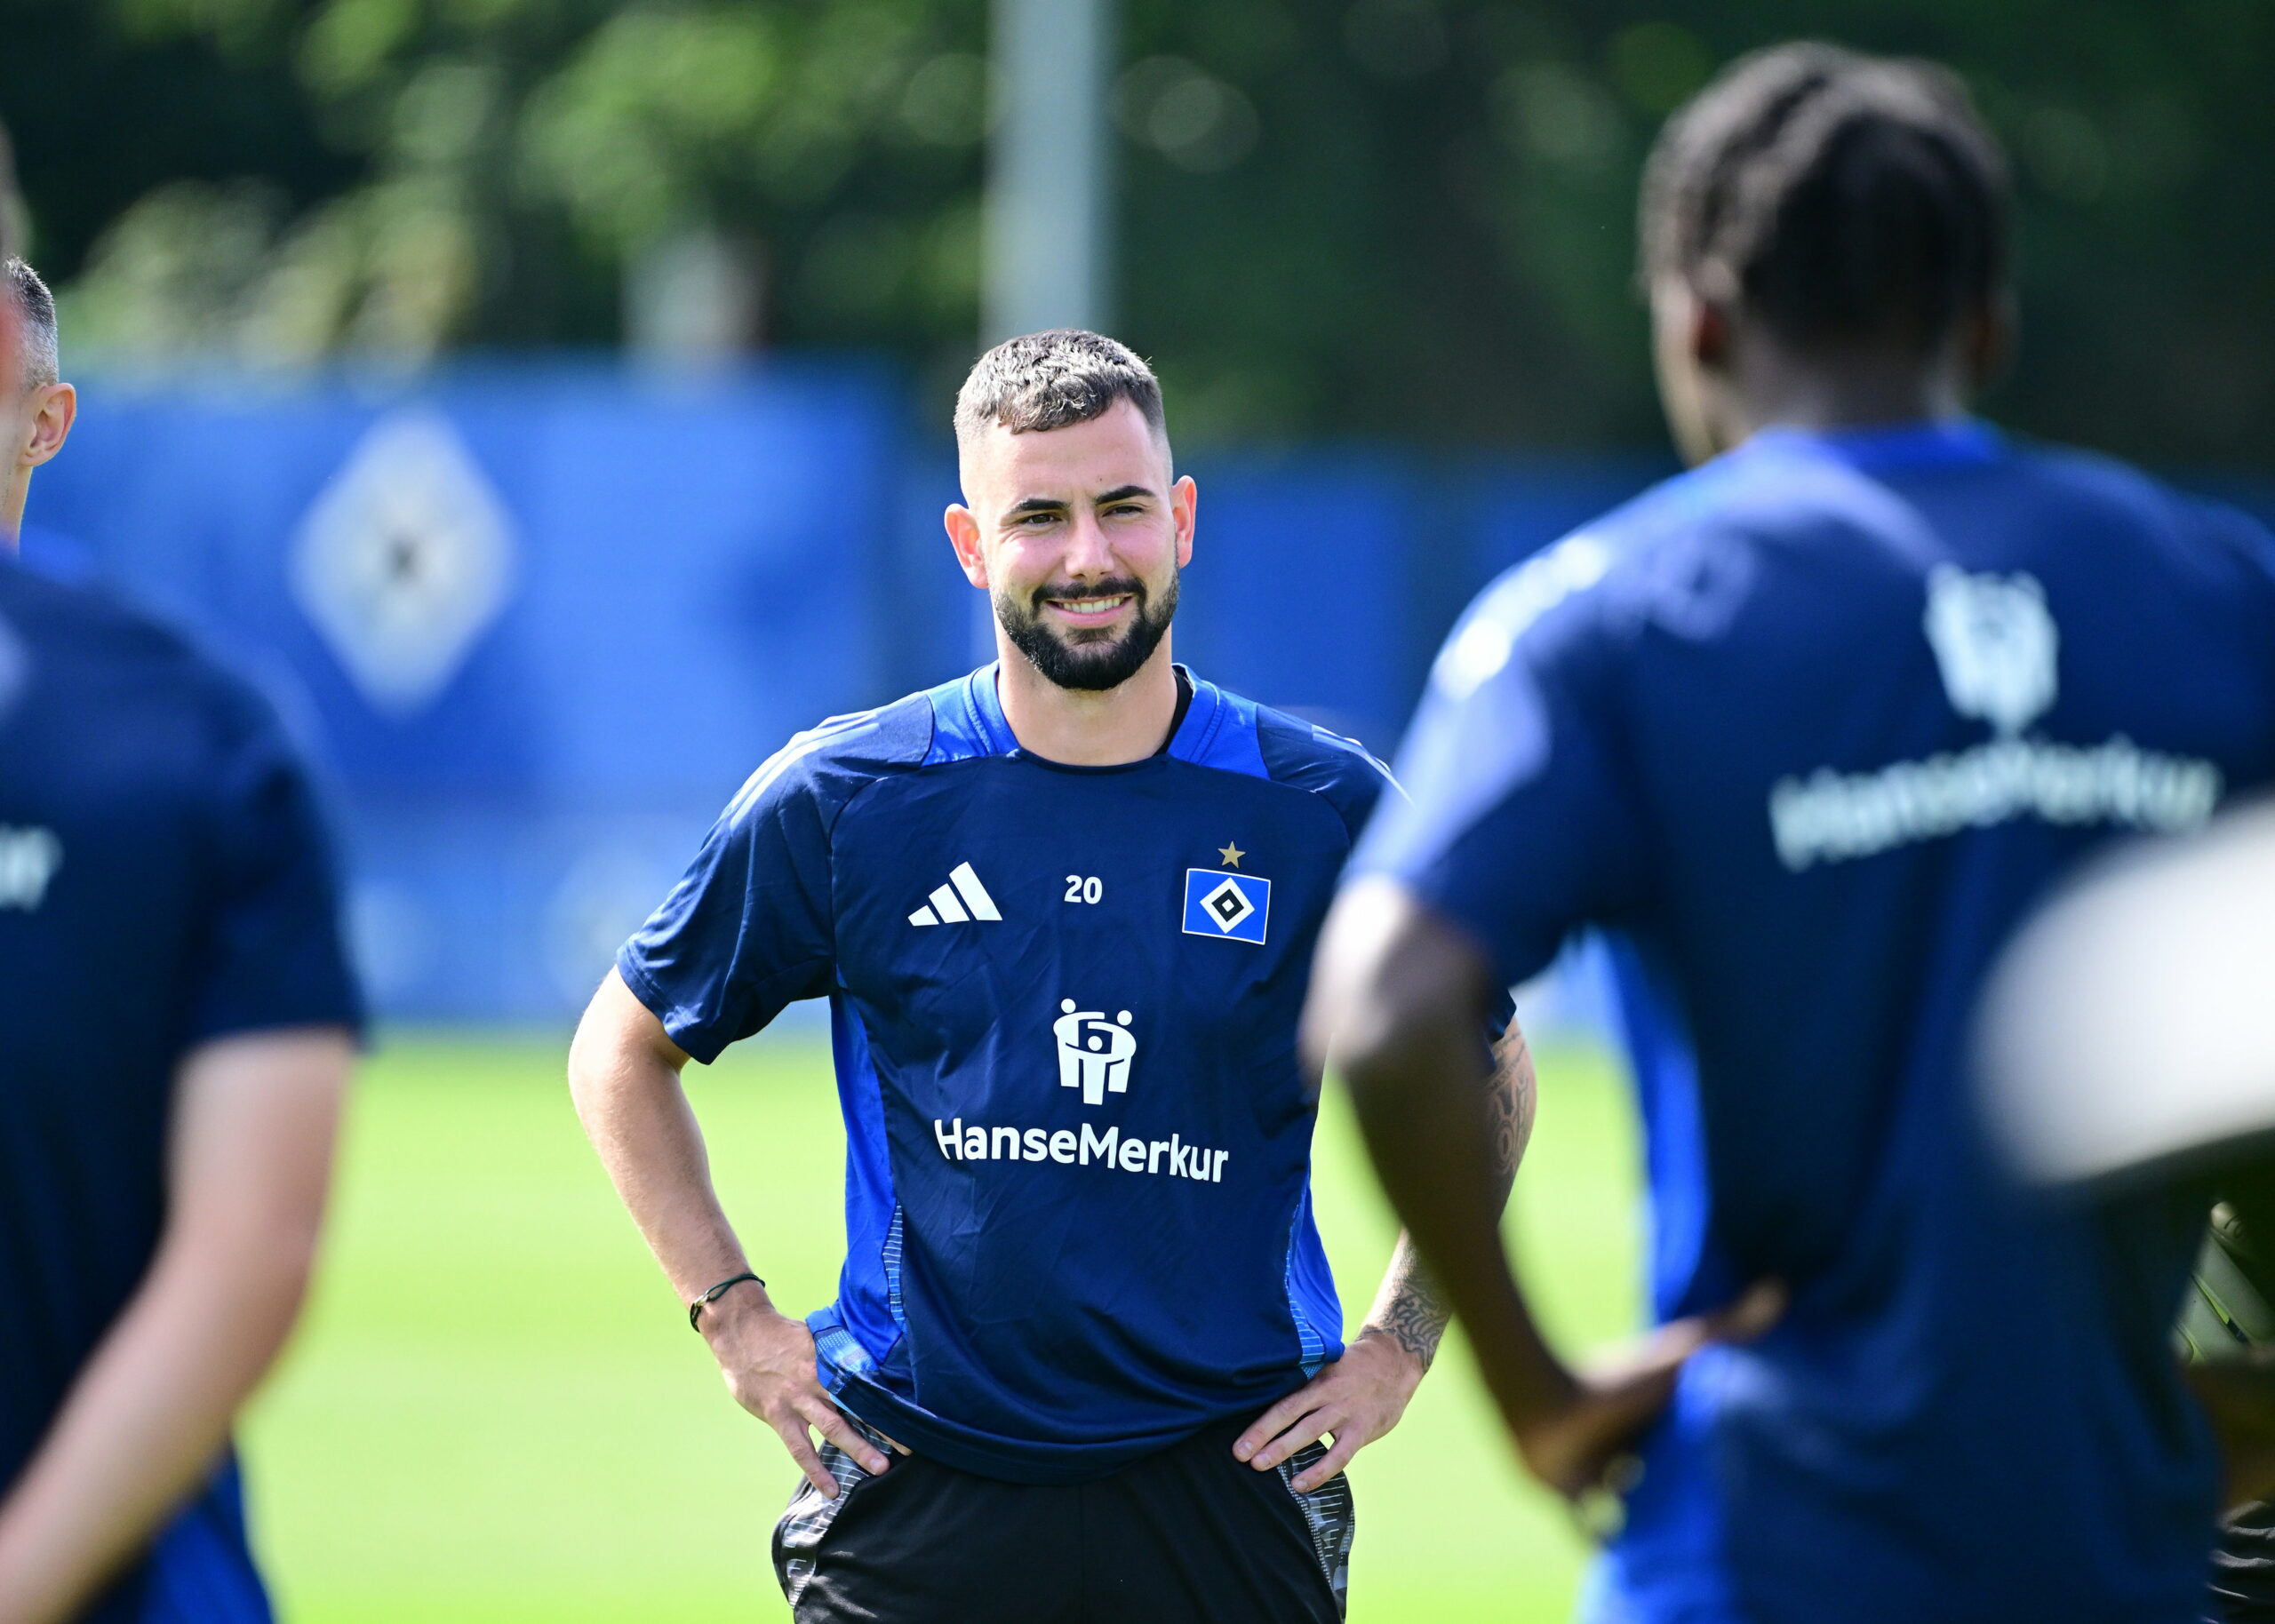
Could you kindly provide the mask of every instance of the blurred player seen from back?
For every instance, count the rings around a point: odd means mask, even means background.
[[[357,1007],[339,938],[331,861],[303,773],[267,704],[164,629],[108,595],[44,577],[15,561],[12,541],[31,468],[60,448],[72,412],[55,381],[52,306],[26,307],[37,279],[16,260],[4,268],[13,393],[4,403],[14,470],[0,513],[0,1617],[12,1624],[263,1624],[271,1615],[249,1548],[229,1433],[236,1410],[270,1365],[299,1312],[315,1248]]]
[[[1366,1325],[1350,1341],[1312,1214],[1308,1178],[1315,1102],[1296,1058],[1296,1026],[1314,939],[1356,832],[1389,787],[1382,767],[1354,743],[1243,699],[1171,663],[1172,621],[1195,536],[1196,488],[1174,473],[1157,380],[1140,359],[1101,335],[1058,330],[1011,340],[979,359],[958,401],[962,501],[944,516],[958,562],[994,608],[999,659],[937,689],[802,733],[755,773],[593,1000],[571,1052],[571,1084],[587,1128],[739,1401],[776,1429],[809,1479],[774,1532],[777,1574],[799,1620],[1321,1621],[1339,1616],[1354,1522],[1344,1462],[1395,1424],[1432,1358],[1445,1318],[1401,1245]],[[847,1254],[836,1301],[800,1320],[775,1308],[712,1191],[680,1071],[766,1025],[794,999],[828,998],[847,1134]],[[1489,1087],[1482,1024],[1469,1029],[1497,1134],[1489,1182],[1506,1195],[1530,1076],[1513,1033]]]
[[[1468,1327],[1505,1417],[1532,1469],[1565,1493],[1625,1487],[1624,1524],[1592,1573],[1584,1612],[1604,1624],[1874,1624],[2032,1619],[2181,1623],[2201,1616],[2221,1462],[2167,1345],[2207,1212],[2203,1195],[2139,1193],[2093,1209],[2028,1199],[1992,1156],[1974,1109],[1968,1037],[1979,983],[2016,924],[2068,872],[2119,839],[2199,827],[2223,800],[2275,780],[2275,560],[2261,529],[2111,461],[2015,442],[1967,413],[2005,321],[2008,207],[2002,161],[1953,78],[1933,67],[1793,45],[1736,64],[1669,123],[1647,171],[1640,230],[1663,393],[1678,442],[1698,466],[1573,535],[1489,586],[1449,639],[1401,761],[1413,805],[1385,808],[1328,929],[1306,1034],[1340,1057],[1384,1182]],[[1608,933],[1648,1141],[1655,1333],[1618,1369],[1576,1374],[1538,1339],[1492,1222],[1464,1034],[1496,988],[1536,974],[1574,930]]]

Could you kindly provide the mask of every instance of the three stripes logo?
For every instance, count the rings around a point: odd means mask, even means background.
[[[959,864],[950,873],[949,881],[931,892],[927,903],[907,917],[911,926],[922,927],[972,921],[1001,921],[1002,914],[969,862]]]

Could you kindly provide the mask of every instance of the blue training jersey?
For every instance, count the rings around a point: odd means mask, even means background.
[[[1003,718],[993,665],[951,684],[800,734],[746,783],[671,896],[619,956],[619,973],[682,1048],[706,1063],[798,999],[828,997],[847,1141],[846,1257],[837,1302],[810,1317],[824,1382],[850,1412],[913,1448],[973,1473],[1023,1483],[1073,1482],[1108,1473],[1224,1417],[1268,1405],[1341,1351],[1341,1312],[1311,1214],[1307,1167],[1315,1110],[1298,1063],[1295,1031],[1318,928],[1353,840],[1388,779],[1358,744],[1199,681],[1165,751],[1129,765],[1082,768],[1022,751]]]
[[[2194,829],[2224,800],[2275,778],[2275,551],[2257,527],[2103,460],[2015,446],[1976,424],[1821,435],[1773,430],[1587,527],[1491,585],[1447,642],[1400,767],[1414,800],[1371,832],[1356,869],[1393,875],[1482,944],[1511,982],[1536,974],[1576,927],[1600,926],[1611,938],[1647,1137],[1653,1304],[1661,1318],[1712,1309],[1766,1276],[1792,1283],[1792,1309],[1768,1338],[1696,1358],[1644,1449],[1645,1474],[1591,1590],[1593,1618],[1666,1624],[1916,1624],[1916,1620],[2185,1620],[2199,1617],[2215,1495],[2213,1452],[2165,1342],[2207,1214],[2205,1196],[2137,1194],[2090,1206],[2027,1199],[1995,1166],[1975,1118],[1968,1053],[1976,992],[2016,925],[2066,873],[2122,835]]]
[[[100,592],[59,582],[0,558],[0,1493],[19,1477],[88,1358],[145,1277],[164,1225],[166,1140],[177,1071],[186,1053],[207,1040],[262,1030],[354,1023],[360,1018],[337,927],[331,863],[304,776],[268,706],[166,631]],[[235,1469],[227,1462],[81,1624],[249,1624],[269,1615],[244,1540]]]

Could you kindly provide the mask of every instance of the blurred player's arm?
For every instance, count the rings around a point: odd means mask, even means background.
[[[352,1041],[345,1030],[305,1029],[221,1038],[190,1051],[180,1069],[169,1148],[168,1209],[150,1271],[77,1380],[44,1441],[0,1507],[0,1617],[12,1624],[45,1624],[71,1616],[212,1471],[238,1410],[274,1361],[299,1313],[317,1250]]]
[[[701,1132],[682,1087],[680,1072],[690,1059],[612,968],[583,1016],[571,1052],[568,1076],[576,1109],[623,1202],[683,1302],[691,1302],[712,1286],[751,1270],[746,1256],[716,1197]],[[809,1437],[809,1427],[830,1439],[873,1474],[886,1469],[886,1459],[850,1424],[818,1381],[812,1336],[802,1321],[778,1312],[762,1285],[751,1280],[731,1289],[701,1310],[698,1325],[737,1402],[774,1428],[802,1469],[821,1493],[834,1498],[838,1489]]]
[[[1680,1363],[1707,1340],[1745,1333],[1775,1311],[1774,1294],[1754,1294],[1727,1316],[1663,1325],[1611,1365],[1577,1373],[1545,1344],[1513,1273],[1498,1226],[1505,1187],[1496,1162],[1497,1129],[1481,1082],[1489,1062],[1476,1034],[1499,993],[1484,953],[1393,881],[1377,879],[1355,883],[1337,904],[1324,933],[1303,1037],[1311,1064],[1332,1062],[1349,1087],[1377,1172],[1450,1309],[1466,1325],[1484,1376],[1529,1469],[1551,1486],[1573,1496],[1598,1486],[1628,1441],[1665,1405]]]
[[[1505,1208],[1529,1138],[1537,1109],[1537,1079],[1529,1047],[1513,1015],[1502,1035],[1492,1046],[1484,1087],[1487,1135],[1497,1209]],[[1393,1339],[1426,1372],[1451,1318],[1452,1310],[1431,1278],[1409,1232],[1401,1230],[1391,1264],[1360,1337]]]
[[[1332,1477],[1363,1447],[1395,1427],[1434,1357],[1452,1313],[1407,1232],[1402,1230],[1365,1325],[1341,1357],[1263,1414],[1234,1444],[1234,1453],[1258,1469],[1273,1469],[1301,1447],[1331,1433],[1334,1441],[1325,1455],[1294,1477],[1293,1487],[1305,1493]],[[1473,1045],[1496,1214],[1505,1205],[1532,1127],[1536,1102],[1535,1075],[1524,1038],[1513,1019],[1489,1054],[1481,1037]]]

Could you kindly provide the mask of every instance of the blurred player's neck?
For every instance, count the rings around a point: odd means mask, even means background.
[[[1834,431],[1956,418],[1968,410],[1971,378],[1961,344],[1956,341],[1925,357],[1898,350],[1868,346],[1829,351],[1800,351],[1758,332],[1743,335],[1733,343],[1720,394],[1717,437],[1725,447],[1738,444],[1761,429],[1775,426]]]
[[[998,627],[999,695],[1004,714],[1021,748],[1047,760],[1078,766],[1119,765],[1144,760],[1161,750],[1177,712],[1178,690],[1172,661],[1170,634],[1165,631],[1156,649],[1133,676],[1114,689],[1100,691],[1069,689],[1050,681]]]

